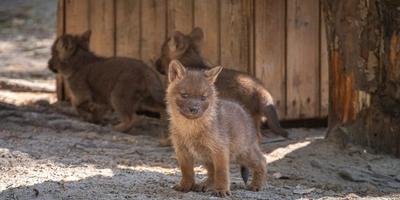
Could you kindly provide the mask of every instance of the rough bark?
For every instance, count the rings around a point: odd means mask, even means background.
[[[329,129],[327,137],[343,144],[350,142],[367,146],[380,151],[400,156],[400,10],[400,2],[387,0],[323,0],[322,3],[325,15],[329,53],[330,81],[330,94]]]

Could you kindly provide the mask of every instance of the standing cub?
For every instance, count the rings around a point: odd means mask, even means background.
[[[187,192],[191,190],[198,191],[206,191],[208,187],[213,187],[214,191],[216,195],[222,197],[230,195],[229,166],[230,161],[235,161],[242,166],[248,167],[253,170],[253,179],[249,189],[253,191],[259,191],[265,182],[266,172],[266,160],[259,147],[257,141],[257,130],[251,118],[239,104],[230,101],[218,99],[216,90],[214,84],[218,75],[221,71],[223,67],[215,67],[206,71],[194,70],[187,70],[177,59],[170,62],[168,75],[169,83],[166,96],[167,102],[167,111],[170,116],[170,127],[171,137],[182,173],[182,178],[179,184],[174,187],[177,191]],[[196,184],[193,168],[195,160],[201,162],[207,169],[208,178],[202,183]]]
[[[107,58],[98,56],[91,52],[88,47],[90,36],[90,30],[81,35],[71,35],[67,34],[57,38],[52,47],[52,56],[49,62],[49,68],[55,72],[60,73],[65,81],[66,86],[71,92],[71,102],[81,116],[91,121],[97,121],[104,108],[111,108],[116,112],[121,122],[113,127],[114,130],[124,132],[129,130],[135,122],[137,108],[143,104],[151,104],[152,107],[157,107],[161,110],[165,109],[164,96],[164,88],[162,83],[155,71],[151,69],[141,61],[135,59],[118,57]]]

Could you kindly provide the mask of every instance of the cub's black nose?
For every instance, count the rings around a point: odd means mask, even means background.
[[[52,60],[51,58],[48,62],[48,69],[52,71],[53,73],[57,73],[57,70],[54,64],[53,58]]]
[[[189,107],[189,109],[190,113],[195,114],[197,114],[199,110],[197,107]]]

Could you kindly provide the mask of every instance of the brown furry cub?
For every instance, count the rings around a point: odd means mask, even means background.
[[[247,109],[251,114],[255,122],[258,130],[258,137],[261,137],[260,127],[262,122],[262,118],[266,117],[268,124],[272,131],[287,138],[288,134],[280,125],[278,117],[272,97],[268,91],[258,79],[245,73],[229,69],[224,69],[219,76],[216,82],[216,86],[220,94],[220,98],[237,101]],[[199,28],[195,28],[190,35],[185,35],[178,31],[175,32],[173,36],[166,41],[163,45],[160,59],[157,60],[156,65],[158,71],[165,74],[168,70],[169,62],[174,59],[179,60],[184,65],[196,69],[209,69],[210,65],[201,57],[201,45],[203,41],[203,31]]]
[[[176,190],[186,192],[191,190],[198,191],[206,191],[209,186],[213,186],[216,195],[222,197],[230,195],[229,166],[230,161],[234,161],[253,170],[253,179],[249,189],[253,191],[259,191],[265,182],[266,172],[266,161],[257,143],[257,135],[255,126],[250,117],[239,104],[230,101],[218,99],[217,92],[214,85],[218,75],[221,71],[223,67],[215,67],[206,71],[194,70],[186,70],[184,66],[178,61],[174,59],[169,66],[169,84],[166,97],[167,101],[167,110],[170,116],[170,136],[176,152],[178,161],[182,172],[182,178],[179,184],[174,187]],[[199,184],[195,184],[195,178],[193,169],[195,160],[201,162],[207,169],[208,178],[203,182]]]
[[[56,72],[61,73],[68,88],[72,93],[71,102],[78,112],[82,116],[89,120],[95,121],[99,118],[103,108],[112,108],[117,114],[120,120],[119,124],[112,126],[114,130],[123,132],[129,130],[135,121],[135,114],[138,107],[146,103],[150,104],[161,109],[165,108],[163,85],[156,72],[141,61],[129,58],[116,57],[108,58],[97,56],[89,50],[88,46],[90,37],[90,30],[81,35],[64,35],[57,38],[52,47],[52,56],[49,62],[49,68]]]

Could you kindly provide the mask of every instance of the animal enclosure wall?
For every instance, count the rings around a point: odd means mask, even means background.
[[[328,115],[328,74],[327,53],[324,27],[319,0],[59,0],[58,17],[58,34],[69,33],[81,33],[91,28],[92,34],[90,48],[100,55],[109,56],[124,56],[142,59],[150,65],[159,56],[161,44],[173,31],[178,30],[188,34],[195,26],[201,27],[205,34],[203,55],[212,63],[247,72],[259,78],[272,93],[282,119],[293,119],[322,118]],[[62,80],[58,79],[58,98],[63,100]]]

